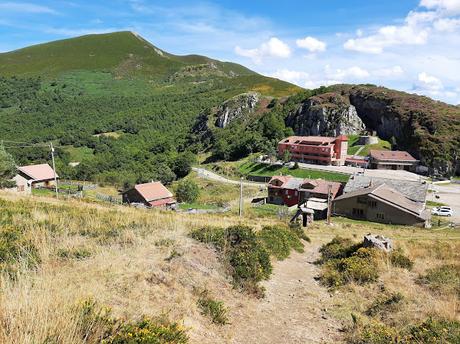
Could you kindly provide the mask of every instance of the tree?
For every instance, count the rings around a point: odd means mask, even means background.
[[[13,157],[8,153],[7,153],[2,145],[0,145],[0,188],[10,188],[16,185],[12,179],[16,174],[16,166]]]
[[[192,166],[195,162],[196,161],[195,156],[192,152],[186,151],[187,152],[180,153],[177,157],[174,162],[173,172],[176,174],[177,178],[182,178],[189,174],[192,168]]]
[[[192,203],[196,201],[199,195],[199,189],[198,185],[194,182],[190,180],[184,180],[179,183],[176,192],[177,201],[182,202]]]
[[[283,153],[282,158],[285,163],[289,162],[291,159],[291,152],[290,154],[289,150],[286,149]]]

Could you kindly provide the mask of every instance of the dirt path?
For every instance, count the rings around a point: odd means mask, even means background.
[[[240,185],[240,181],[230,179],[226,178],[206,169],[202,168],[193,167],[192,170],[196,172],[200,178],[208,179],[211,180],[223,183],[233,184],[236,185]],[[244,181],[242,185],[248,186],[265,187],[265,183],[260,183]]]
[[[239,314],[235,314],[235,319],[239,320],[233,324],[232,332],[235,336],[228,342],[233,343],[261,343],[265,344],[286,343],[340,343],[340,332],[341,324],[328,315],[331,302],[331,297],[325,288],[321,287],[314,278],[319,272],[318,267],[312,263],[318,256],[318,246],[313,244],[305,244],[305,253],[300,254],[295,252],[286,260],[275,263],[273,274],[270,280],[264,283],[266,290],[266,297],[261,300],[256,300]]]

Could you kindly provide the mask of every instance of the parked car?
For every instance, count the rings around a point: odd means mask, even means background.
[[[451,208],[446,206],[441,206],[443,207],[437,207],[433,208],[431,212],[433,215],[442,216],[452,216],[453,214],[453,212]]]

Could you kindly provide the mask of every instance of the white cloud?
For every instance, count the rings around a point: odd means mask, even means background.
[[[282,58],[286,58],[290,57],[291,53],[291,49],[286,43],[275,37],[271,37],[269,41],[262,43],[258,48],[250,49],[244,49],[238,46],[235,47],[235,51],[238,55],[251,58],[255,63],[260,63],[264,58],[269,57]]]
[[[309,36],[306,37],[302,39],[297,39],[296,42],[297,46],[301,48],[306,49],[311,52],[322,52],[326,50],[326,43],[313,37]]]
[[[451,15],[455,15],[460,14],[460,1],[458,0],[421,0],[420,5],[422,7],[439,11]]]
[[[384,68],[376,69],[376,70],[372,72],[372,75],[379,77],[389,78],[398,77],[404,74],[404,69],[400,66],[399,65],[392,67],[388,68]]]
[[[460,19],[446,18],[442,18],[434,22],[434,27],[437,31],[444,32],[453,32],[460,28]]]
[[[304,83],[309,77],[309,74],[305,72],[286,69],[280,69],[270,75],[273,77],[290,82],[298,84]]]
[[[5,3],[0,3],[0,9],[1,11],[10,12],[31,13],[42,14],[57,14],[58,12],[48,7],[34,4],[30,3],[10,2],[3,2]]]
[[[353,66],[348,68],[342,69],[333,69],[328,65],[325,66],[325,70],[326,76],[330,79],[334,79],[342,81],[346,79],[361,79],[366,78],[370,76],[370,73],[366,70],[362,68],[357,66]]]
[[[443,84],[440,79],[434,76],[430,75],[425,72],[423,72],[418,74],[418,83],[417,88],[434,92],[442,90],[444,88]]]
[[[428,30],[424,29],[419,30],[409,25],[399,26],[392,25],[381,27],[376,34],[365,37],[350,39],[344,43],[344,49],[367,53],[379,54],[383,52],[384,48],[396,45],[421,45],[426,43],[428,36]]]

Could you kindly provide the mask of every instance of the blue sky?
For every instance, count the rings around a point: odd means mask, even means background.
[[[455,104],[460,104],[460,0],[397,0],[375,1],[364,0],[282,1],[257,0],[249,1],[203,1],[103,0],[85,1],[80,0],[0,1],[0,53],[33,44],[91,33],[99,33],[124,30],[135,31],[162,49],[175,54],[197,53],[219,59],[237,62],[263,74],[276,77],[310,88],[337,83],[372,83],[428,96]]]

